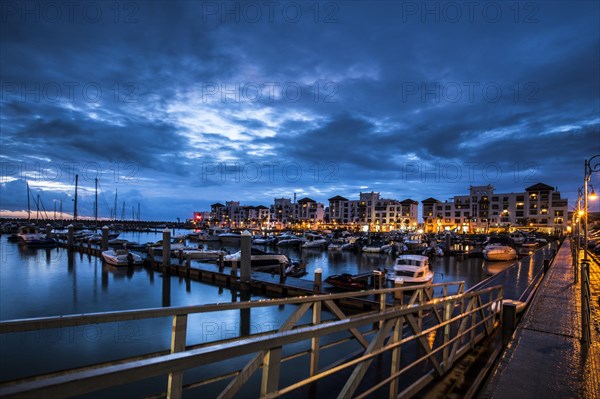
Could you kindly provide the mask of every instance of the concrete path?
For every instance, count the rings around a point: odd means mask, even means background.
[[[592,344],[587,352],[581,345],[581,308],[580,283],[575,283],[569,239],[566,239],[558,253],[555,262],[539,288],[531,305],[518,326],[512,341],[496,367],[479,397],[505,399],[546,398],[576,399],[583,398],[596,399],[600,397],[600,307],[598,301],[600,293],[600,265],[593,261],[590,267],[590,278],[592,285],[592,324]]]

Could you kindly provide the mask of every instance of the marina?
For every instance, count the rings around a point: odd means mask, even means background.
[[[269,272],[252,271],[249,285],[241,283],[236,268],[213,261],[200,261],[176,255],[166,261],[148,246],[149,251],[138,252],[145,258],[143,266],[115,266],[102,262],[100,244],[81,241],[73,244],[72,249],[63,241],[55,248],[32,248],[7,241],[7,235],[2,235],[3,259],[0,310],[4,320],[137,309],[153,309],[276,298],[304,297],[308,295],[341,295],[342,291],[326,282],[326,277],[347,273],[365,283],[360,288],[377,288],[379,283],[373,271],[393,270],[396,254],[343,251],[329,251],[325,248],[277,247],[277,251],[290,259],[303,260],[307,274],[302,278],[286,277],[276,270]],[[4,356],[16,360],[2,364],[1,374],[10,380],[66,368],[72,368],[138,354],[163,350],[169,346],[169,319],[127,320],[126,321],[2,335]],[[432,295],[448,295],[446,284],[462,280],[466,291],[479,287],[484,281],[489,287],[499,282],[490,276],[504,277],[505,298],[526,299],[525,293],[532,291],[542,274],[544,259],[551,258],[556,246],[552,244],[536,252],[534,257],[526,256],[519,262],[488,262],[479,256],[435,256],[430,258],[434,287]],[[211,342],[275,330],[285,322],[295,307],[289,306],[257,309],[245,315],[237,311],[222,311],[217,318],[203,314],[190,316],[187,338],[188,345],[203,345]],[[381,303],[379,297],[368,295],[362,299],[340,299],[338,305],[347,312],[368,312],[378,309]],[[163,232],[120,232],[119,238],[126,241],[157,242],[171,237],[171,230]],[[227,240],[223,242],[209,241],[197,244],[201,251],[235,252],[240,246]],[[390,292],[385,295],[386,307],[410,301],[411,297]],[[133,387],[139,394],[161,391],[163,381],[159,378],[142,389]],[[395,287],[381,274],[382,288]],[[36,360],[32,365],[29,355],[23,357],[23,352],[35,354]],[[185,236],[185,231],[175,230],[173,236]],[[237,363],[232,358],[228,367],[235,368]],[[182,246],[195,245],[192,241],[183,241]],[[24,298],[18,292],[30,292]],[[517,273],[505,275],[511,270]],[[534,253],[528,249],[527,255]]]

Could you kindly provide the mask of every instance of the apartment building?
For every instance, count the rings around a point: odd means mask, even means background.
[[[562,197],[557,189],[543,183],[538,183],[526,188],[524,192],[510,193],[494,193],[494,186],[470,186],[468,194],[455,196],[451,199],[443,202],[433,198],[429,198],[423,201],[422,212],[425,232],[437,232],[445,230],[451,230],[461,232],[486,233],[492,231],[527,229],[553,234],[565,232],[567,226],[568,200]]]

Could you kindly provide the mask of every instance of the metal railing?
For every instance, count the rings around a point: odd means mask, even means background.
[[[590,278],[590,266],[589,261],[582,261],[580,275],[581,273],[581,311],[582,315],[581,319],[582,325],[582,336],[581,340],[584,347],[588,349],[591,344],[591,301]]]
[[[502,286],[496,286],[478,291],[464,292],[464,282],[416,286],[411,288],[412,295],[403,296],[409,288],[389,288],[356,292],[254,301],[41,318],[0,322],[0,334],[103,323],[165,317],[172,317],[172,326],[170,350],[23,379],[0,384],[0,396],[27,398],[76,396],[158,376],[167,376],[166,392],[157,393],[155,397],[180,398],[184,389],[191,389],[229,379],[229,384],[219,393],[218,398],[234,398],[258,370],[262,369],[260,380],[260,397],[273,398],[293,392],[344,371],[352,371],[337,396],[341,398],[367,396],[379,389],[388,389],[390,397],[411,397],[438,376],[445,374],[459,358],[497,330],[502,320]],[[278,330],[186,347],[187,317],[192,314],[295,304],[295,310]],[[183,386],[184,371],[226,360],[238,359],[252,354],[252,358],[244,366]],[[304,356],[308,357],[308,371],[299,380],[284,384],[280,377],[281,363]],[[338,304],[361,298],[379,303],[378,310],[347,316]],[[345,357],[323,366],[322,355],[337,346],[351,341],[357,342],[360,349]],[[376,373],[381,379],[362,382],[375,358],[387,361],[388,373]],[[299,324],[300,318],[312,312],[311,323]],[[407,376],[419,364],[418,378]],[[388,300],[390,295],[407,301],[397,301],[392,305]],[[434,292],[440,288],[441,297],[434,296]]]

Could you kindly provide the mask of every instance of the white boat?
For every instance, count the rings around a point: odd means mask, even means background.
[[[303,244],[300,246],[303,248],[319,248],[324,247],[327,245],[328,241],[323,237],[319,235],[310,233],[305,235]]]
[[[267,253],[256,248],[252,247],[251,250],[251,267],[254,268],[270,268],[282,265],[286,265],[291,264],[287,256],[281,254]],[[224,261],[227,266],[236,262],[240,268],[241,251],[228,255],[224,256]]]
[[[195,260],[216,260],[222,255],[224,256],[228,254],[228,252],[220,250],[214,250],[192,249],[182,250],[182,257],[185,259],[189,258]],[[178,253],[174,254],[178,256]]]
[[[219,235],[225,233],[229,231],[228,229],[215,228],[211,228],[207,230],[209,231],[203,231],[198,234],[197,242],[198,241],[206,242],[209,241],[219,241]]]
[[[344,243],[342,242],[335,242],[330,244],[329,244],[327,248],[328,248],[328,251],[341,251],[343,248]]]
[[[516,259],[518,256],[516,250],[510,246],[498,243],[491,243],[486,246],[483,251],[483,255],[484,259],[491,261],[504,261]]]
[[[362,251],[366,253],[389,253],[393,250],[393,246],[390,244],[384,244],[381,243],[377,244],[368,244],[362,247]]]
[[[537,240],[534,238],[527,238],[521,243],[521,247],[526,248],[532,249],[537,248],[539,244]]]
[[[274,244],[277,240],[278,239],[274,236],[262,236],[264,237],[259,237],[253,238],[252,243],[254,245],[269,245]]]
[[[102,252],[101,255],[104,261],[109,264],[116,266],[127,266],[140,265],[142,264],[142,260],[141,256],[135,253],[129,251],[125,249],[118,249],[116,250],[107,250]]]
[[[387,279],[403,285],[407,285],[428,284],[432,282],[434,274],[429,265],[429,259],[427,256],[419,255],[400,255],[397,258],[392,270],[385,275]]]
[[[237,233],[236,233],[226,232],[228,233],[223,233],[218,236],[220,241],[224,243],[240,243],[241,239],[241,234]]]
[[[45,235],[41,233],[37,227],[33,226],[23,226],[19,227],[17,235],[19,239],[19,241],[26,244],[31,242],[35,240],[40,240],[45,238]]]
[[[278,237],[278,240],[276,244],[276,245],[282,247],[287,247],[300,246],[303,242],[303,240],[299,237],[288,234],[283,234]]]
[[[525,241],[526,237],[525,234],[522,233],[517,231],[518,232],[514,232],[509,235],[510,239],[512,239],[515,244],[519,244]]]
[[[29,247],[51,247],[57,245],[57,241],[52,238],[47,238],[45,234],[41,233],[37,227],[33,226],[20,226],[17,235],[19,243],[26,245]]]

